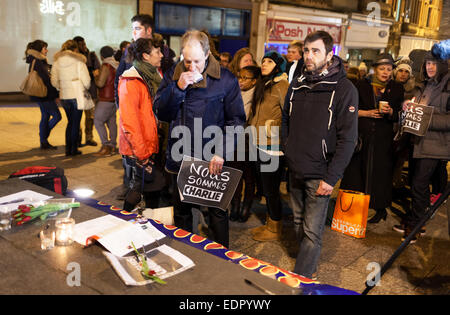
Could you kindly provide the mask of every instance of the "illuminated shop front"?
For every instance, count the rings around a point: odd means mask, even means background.
[[[265,51],[272,50],[276,50],[282,54],[286,54],[289,43],[294,40],[304,41],[305,37],[310,33],[320,30],[330,33],[334,40],[334,46],[333,50],[336,55],[341,55],[342,46],[342,39],[343,25],[346,21],[348,15],[329,11],[313,9],[286,6],[269,4],[266,23],[266,30],[267,34],[264,47]]]
[[[131,19],[137,12],[139,3],[135,0],[20,0],[2,0],[2,19],[0,19],[0,37],[1,55],[0,72],[5,75],[0,76],[0,92],[18,92],[20,83],[24,80],[28,68],[24,60],[26,46],[29,42],[40,39],[48,43],[48,63],[53,64],[53,56],[60,48],[63,42],[76,36],[83,36],[90,51],[96,51],[98,56],[101,47],[108,45],[117,49],[123,40],[131,41]]]

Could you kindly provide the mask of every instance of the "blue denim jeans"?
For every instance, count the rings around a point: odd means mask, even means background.
[[[80,124],[83,112],[82,110],[78,110],[77,103],[76,99],[68,99],[64,100],[60,100],[65,111],[67,116],[68,124],[66,128],[66,154],[71,155],[75,154],[77,152],[78,148]]]
[[[299,250],[294,268],[294,272],[308,278],[312,278],[312,274],[316,272],[322,245],[322,236],[325,224],[328,205],[330,196],[316,196],[316,191],[320,183],[320,179],[312,179],[298,180],[291,172],[290,177],[290,191],[291,205],[294,217],[294,225],[299,243]]]
[[[40,108],[41,114],[41,120],[39,126],[40,144],[48,144],[48,138],[51,131],[61,119],[61,115],[57,105],[54,100],[49,101],[37,102]]]

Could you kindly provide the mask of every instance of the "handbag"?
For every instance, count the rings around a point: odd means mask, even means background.
[[[338,195],[331,225],[331,229],[356,238],[364,238],[365,236],[370,198],[370,195],[361,192],[348,190],[341,190],[340,188]]]
[[[35,58],[32,63],[31,69],[30,71],[20,86],[20,90],[21,90],[23,94],[31,96],[40,97],[46,97],[47,95],[47,88],[44,83],[42,79],[34,68],[36,60]]]
[[[95,104],[88,90],[85,88],[80,79],[81,75],[80,74],[80,63],[78,63],[78,79],[76,79],[72,81],[72,85],[76,95],[77,105],[77,109],[80,110],[87,110],[91,109],[95,107]]]

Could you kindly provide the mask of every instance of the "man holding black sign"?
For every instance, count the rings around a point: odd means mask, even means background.
[[[424,80],[423,86],[419,86],[420,91],[416,93],[415,98],[416,103],[433,107],[433,112],[429,126],[424,136],[415,136],[413,156],[414,160],[414,169],[412,183],[412,199],[411,210],[407,214],[406,224],[402,227],[404,230],[403,240],[407,237],[420,220],[425,215],[425,211],[430,205],[430,196],[429,185],[433,174],[436,169],[442,162],[446,163],[450,158],[450,75],[448,72],[448,61],[439,59],[433,56],[431,52],[427,52],[422,69]],[[416,235],[410,243],[414,243],[417,239]]]
[[[167,150],[166,170],[173,175],[174,222],[176,226],[188,231],[192,231],[192,204],[181,202],[177,184],[177,176],[184,155],[203,160],[209,161],[209,171],[213,176],[221,173],[225,157],[233,156],[236,137],[226,134],[226,129],[231,128],[235,133],[235,127],[244,125],[246,118],[239,86],[236,77],[229,71],[221,66],[211,54],[207,35],[199,31],[188,31],[183,35],[181,44],[183,60],[170,70],[166,72],[157,93],[154,104],[154,109],[159,120],[170,122],[170,129]],[[214,240],[228,248],[228,221],[227,212],[218,208],[208,207],[210,221],[209,227],[213,234]]]

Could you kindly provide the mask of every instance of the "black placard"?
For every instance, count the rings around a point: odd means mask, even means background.
[[[434,107],[419,104],[415,103],[408,103],[406,110],[402,113],[401,124],[401,131],[410,133],[419,136],[424,136],[428,130],[431,120],[433,112]]]
[[[180,170],[178,174],[177,183],[180,195],[181,202],[191,203],[204,206],[219,208],[226,211],[232,199],[239,182],[242,175],[242,171],[229,167],[223,167],[222,172],[218,175],[212,175],[209,171],[209,162],[198,160],[192,160],[186,157],[182,162]]]

